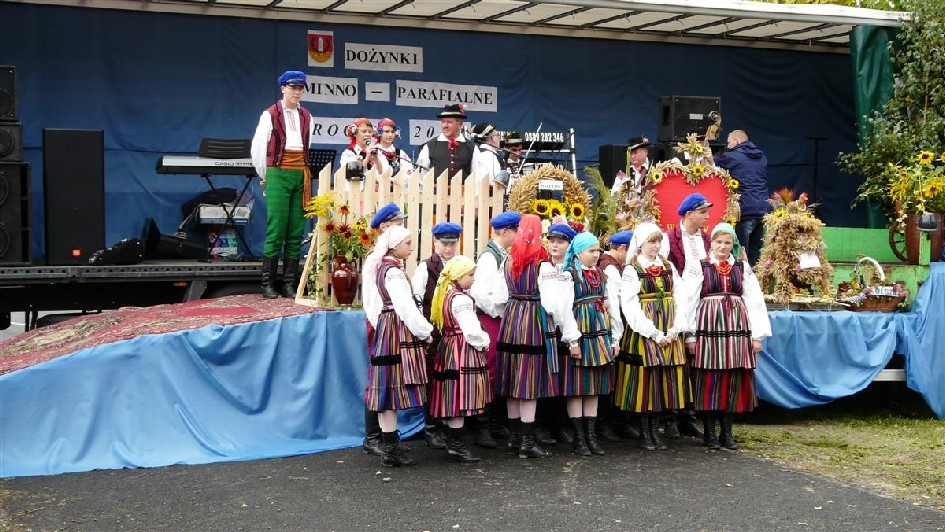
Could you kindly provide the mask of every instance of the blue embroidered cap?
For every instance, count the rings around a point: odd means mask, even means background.
[[[628,245],[633,235],[633,231],[628,230],[615,233],[610,238],[610,242],[612,246]]]
[[[431,232],[435,239],[444,242],[454,242],[458,241],[463,229],[459,224],[450,222],[441,222],[433,226]]]
[[[577,232],[567,224],[553,224],[549,226],[547,235],[550,239],[552,237],[563,239],[571,242],[577,234]]]
[[[278,80],[280,86],[306,86],[306,77],[303,72],[291,70],[283,73]]]
[[[678,215],[683,216],[688,212],[705,208],[711,207],[713,204],[707,201],[707,199],[700,193],[693,193],[684,198],[677,211]]]
[[[399,206],[392,202],[380,208],[373,218],[370,224],[371,228],[377,229],[382,223],[405,218],[408,216],[401,212]]]
[[[493,217],[490,222],[491,225],[495,230],[508,228],[519,225],[522,216],[520,213],[513,211],[507,211]]]

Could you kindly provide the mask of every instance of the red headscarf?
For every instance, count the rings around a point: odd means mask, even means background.
[[[512,274],[516,277],[520,276],[529,265],[538,263],[551,260],[542,242],[542,226],[541,219],[535,214],[524,214],[521,219],[518,232],[511,248]]]

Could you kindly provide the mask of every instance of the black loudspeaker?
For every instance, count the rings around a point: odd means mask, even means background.
[[[0,161],[22,161],[23,157],[22,138],[22,124],[13,122],[0,122]]]
[[[607,187],[612,187],[618,171],[626,171],[628,145],[609,144],[609,145],[599,145],[599,166],[601,175]]]
[[[104,248],[104,134],[102,130],[43,129],[44,191],[46,259],[48,265],[72,265],[87,264],[91,253]]]
[[[662,96],[659,103],[660,107],[660,120],[658,126],[658,141],[667,142],[685,141],[687,134],[692,133],[703,135],[712,121],[709,117],[709,113],[713,111],[721,113],[721,97],[666,96]]]
[[[17,119],[16,106],[15,67],[11,66],[0,66],[0,121],[12,121]]]
[[[0,264],[4,265],[17,264],[26,264],[30,262],[30,213],[29,208],[30,186],[29,165],[25,163],[10,163],[0,162]]]
[[[162,235],[155,221],[151,218],[146,218],[142,230],[141,241],[143,245],[144,259],[191,259],[202,260],[208,257],[207,244],[198,243],[176,235]]]

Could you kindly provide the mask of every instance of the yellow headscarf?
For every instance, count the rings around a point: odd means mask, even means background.
[[[447,292],[452,283],[476,268],[475,262],[471,259],[462,255],[457,255],[448,261],[439,276],[431,305],[431,321],[437,329],[442,329],[444,322],[443,306]]]

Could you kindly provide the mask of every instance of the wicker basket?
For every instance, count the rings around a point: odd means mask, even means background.
[[[906,297],[902,296],[869,296],[858,306],[851,306],[848,310],[855,311],[895,312]]]

